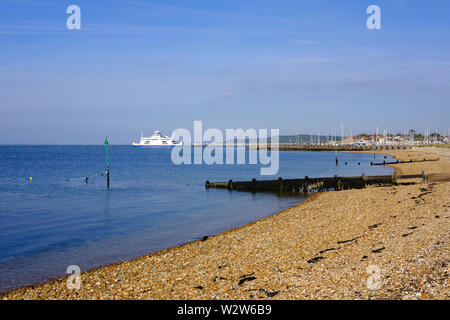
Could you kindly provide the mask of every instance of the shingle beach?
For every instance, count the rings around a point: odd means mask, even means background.
[[[364,189],[323,192],[294,207],[244,226],[194,242],[130,260],[81,273],[81,289],[71,289],[66,286],[67,277],[2,294],[1,299],[448,299],[450,295],[448,272],[450,254],[450,182],[419,184],[386,187],[372,187]],[[440,157],[439,161],[421,163],[417,162],[394,165],[399,174],[415,174],[425,170],[429,173],[450,173],[450,148],[415,148],[407,151],[382,151],[401,160]]]

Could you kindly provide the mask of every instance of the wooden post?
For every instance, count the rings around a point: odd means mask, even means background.
[[[110,182],[110,178],[109,163],[107,166],[107,187],[109,190]]]
[[[110,180],[109,167],[108,150],[108,140],[106,136],[104,143],[106,147],[106,169],[107,183],[107,187],[109,190]]]
[[[397,175],[395,170],[392,174],[392,184],[396,185],[397,183]]]
[[[279,184],[279,192],[282,193],[283,191],[283,181],[282,177],[280,177],[278,178]]]
[[[422,173],[422,175],[423,183],[427,183],[428,181],[428,176],[427,171],[423,170]]]
[[[368,179],[366,175],[363,173],[361,176],[362,183],[365,188]]]
[[[338,165],[338,161],[337,148],[337,136],[335,136],[335,159],[336,157],[335,161],[336,165]],[[341,138],[342,140],[342,137]]]

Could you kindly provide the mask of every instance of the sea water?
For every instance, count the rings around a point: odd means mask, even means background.
[[[171,160],[171,149],[145,149],[113,145],[109,150],[111,184],[110,189],[106,189],[105,166],[105,146],[0,146],[0,292],[63,276],[69,265],[78,265],[82,271],[139,256],[222,232],[273,214],[305,200],[301,195],[285,196],[269,193],[258,193],[205,189],[205,181],[219,181],[238,180],[316,177],[333,176],[384,175],[393,173],[393,168],[381,166],[371,166],[370,162],[388,160],[381,155],[346,153],[338,153],[339,165],[335,165],[335,154],[331,152],[280,152],[280,170],[276,176],[260,176],[260,165],[174,165]]]

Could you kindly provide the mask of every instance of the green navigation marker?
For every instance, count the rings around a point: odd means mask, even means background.
[[[106,157],[107,167],[109,163],[108,158],[108,139],[106,136],[105,141],[104,143],[106,147]]]

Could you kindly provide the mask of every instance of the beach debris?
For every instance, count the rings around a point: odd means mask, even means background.
[[[217,276],[216,276],[211,280],[214,282],[216,282],[217,278],[219,280],[228,280],[228,279],[223,277]]]
[[[369,226],[369,229],[374,229],[381,225],[382,225],[382,223],[379,223]]]
[[[254,272],[253,272],[249,274],[245,274],[239,277],[239,278],[243,278],[251,276],[255,275],[254,274]]]
[[[279,293],[279,291],[269,291],[265,289],[261,288],[260,287],[259,291],[266,294],[266,296],[270,298],[273,297]]]
[[[321,260],[325,258],[322,256],[318,256],[313,258],[312,258],[307,261],[307,263],[311,264],[316,263]]]
[[[244,283],[248,281],[252,281],[257,279],[257,278],[253,276],[248,276],[250,277],[245,277],[241,279],[238,283],[239,287],[240,286]]]
[[[405,237],[410,235],[414,233],[412,232],[408,233],[402,234],[402,237]]]
[[[376,249],[372,250],[373,253],[379,253],[385,249],[385,247],[383,247]]]
[[[335,248],[327,248],[327,249],[320,251],[319,254],[323,254],[325,252],[329,251],[338,250]]]
[[[356,237],[352,239],[347,240],[337,241],[337,244],[342,244],[352,242],[356,242],[357,240],[357,239],[361,238],[360,236],[358,237]]]

